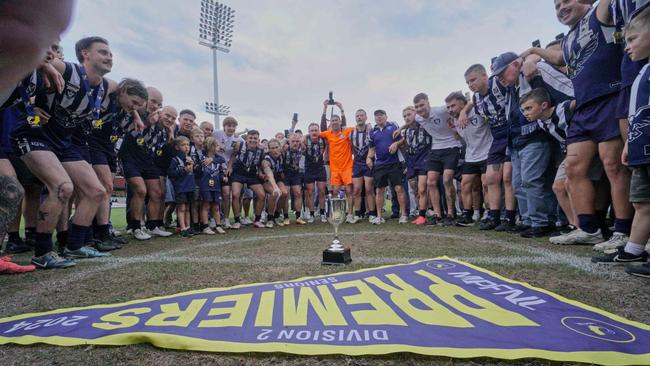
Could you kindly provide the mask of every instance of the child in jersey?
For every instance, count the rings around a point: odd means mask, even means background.
[[[198,127],[194,127],[190,132],[190,156],[194,162],[195,172],[194,171],[196,184],[192,203],[191,204],[191,215],[193,232],[194,231],[198,233],[202,232],[204,228],[199,222],[200,201],[199,190],[201,175],[202,160],[204,159],[203,143],[205,138],[203,130]]]
[[[183,237],[190,237],[194,234],[191,229],[189,205],[192,202],[196,185],[194,175],[194,162],[189,155],[190,151],[190,142],[188,138],[184,136],[180,136],[174,139],[174,147],[177,153],[172,160],[168,171],[168,175],[172,181],[174,188],[178,222],[181,231],[180,234]]]
[[[220,210],[220,205],[222,200],[221,191],[221,187],[224,180],[227,167],[226,161],[216,153],[222,148],[216,139],[210,136],[203,141],[203,151],[205,155],[201,163],[201,174],[199,182],[199,189],[201,200],[201,211],[200,216],[203,233],[212,235],[216,233],[225,234],[225,232],[221,225]],[[214,218],[216,226],[213,228],[209,227],[209,213]]]

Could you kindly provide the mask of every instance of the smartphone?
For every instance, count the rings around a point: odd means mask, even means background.
[[[287,129],[284,130],[285,138],[288,138],[289,134],[289,130]]]
[[[537,48],[541,48],[541,45],[540,40],[536,40],[532,42],[532,46]]]
[[[298,113],[293,113],[293,116],[292,121],[294,122],[298,122]]]
[[[335,103],[333,96],[333,92],[331,90],[329,93],[329,102],[328,100],[329,105],[334,105]]]

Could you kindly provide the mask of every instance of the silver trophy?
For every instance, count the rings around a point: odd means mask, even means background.
[[[350,249],[343,246],[338,236],[338,228],[345,220],[347,212],[347,202],[346,198],[334,197],[330,194],[326,202],[327,206],[328,222],[334,226],[334,239],[328,248],[323,251],[323,259],[322,264],[347,264],[351,262]]]

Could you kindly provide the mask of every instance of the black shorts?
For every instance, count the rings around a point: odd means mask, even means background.
[[[435,171],[442,174],[444,170],[457,170],[457,166],[460,158],[460,147],[453,147],[455,148],[438,149],[430,151],[428,160],[427,165],[427,171]]]
[[[493,140],[492,144],[488,153],[487,162],[488,165],[498,164],[502,164],[510,160],[506,153],[508,142],[507,137],[504,139]]]
[[[230,181],[232,182],[236,182],[241,184],[250,186],[254,185],[258,185],[263,183],[257,175],[253,173],[253,174],[241,172],[235,169],[232,174]]]
[[[192,203],[195,199],[194,194],[194,192],[184,192],[180,193],[176,192],[175,195],[175,203],[178,204]]]
[[[478,162],[465,162],[462,167],[462,174],[465,175],[481,175],[486,173],[487,163],[486,159],[482,161]]]
[[[403,171],[402,167],[400,163],[394,163],[386,165],[379,166],[374,168],[374,184],[376,188],[384,188],[390,184],[393,188],[398,185],[403,185],[402,181],[403,177]]]
[[[290,186],[302,186],[304,181],[304,177],[302,173],[290,172],[285,172],[284,175],[284,179],[285,185]]]
[[[91,165],[108,165],[111,172],[114,173],[116,172],[116,161],[115,154],[110,154],[103,150],[97,149],[92,149],[91,147],[90,152]]]
[[[128,179],[136,177],[140,177],[145,180],[159,179],[160,176],[157,167],[153,164],[143,165],[145,164],[138,164],[133,162],[127,161],[123,161],[122,165],[124,176],[127,180]]]
[[[30,186],[34,184],[38,184],[42,185],[42,182],[35,176],[32,173],[22,159],[14,156],[10,156],[9,159],[16,173],[18,179],[22,186],[25,187]]]
[[[326,171],[324,165],[319,167],[306,167],[303,182],[306,184],[310,184],[316,182],[327,182],[327,176]]]

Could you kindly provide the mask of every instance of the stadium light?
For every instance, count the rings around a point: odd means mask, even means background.
[[[214,115],[214,126],[215,130],[220,130],[219,115],[228,115],[230,106],[223,106],[219,104],[218,91],[217,51],[228,53],[231,47],[234,27],[234,23],[235,11],[228,6],[213,0],[202,0],[201,3],[199,29],[199,44],[210,48],[213,53],[213,72],[214,102],[206,102],[206,111]]]

